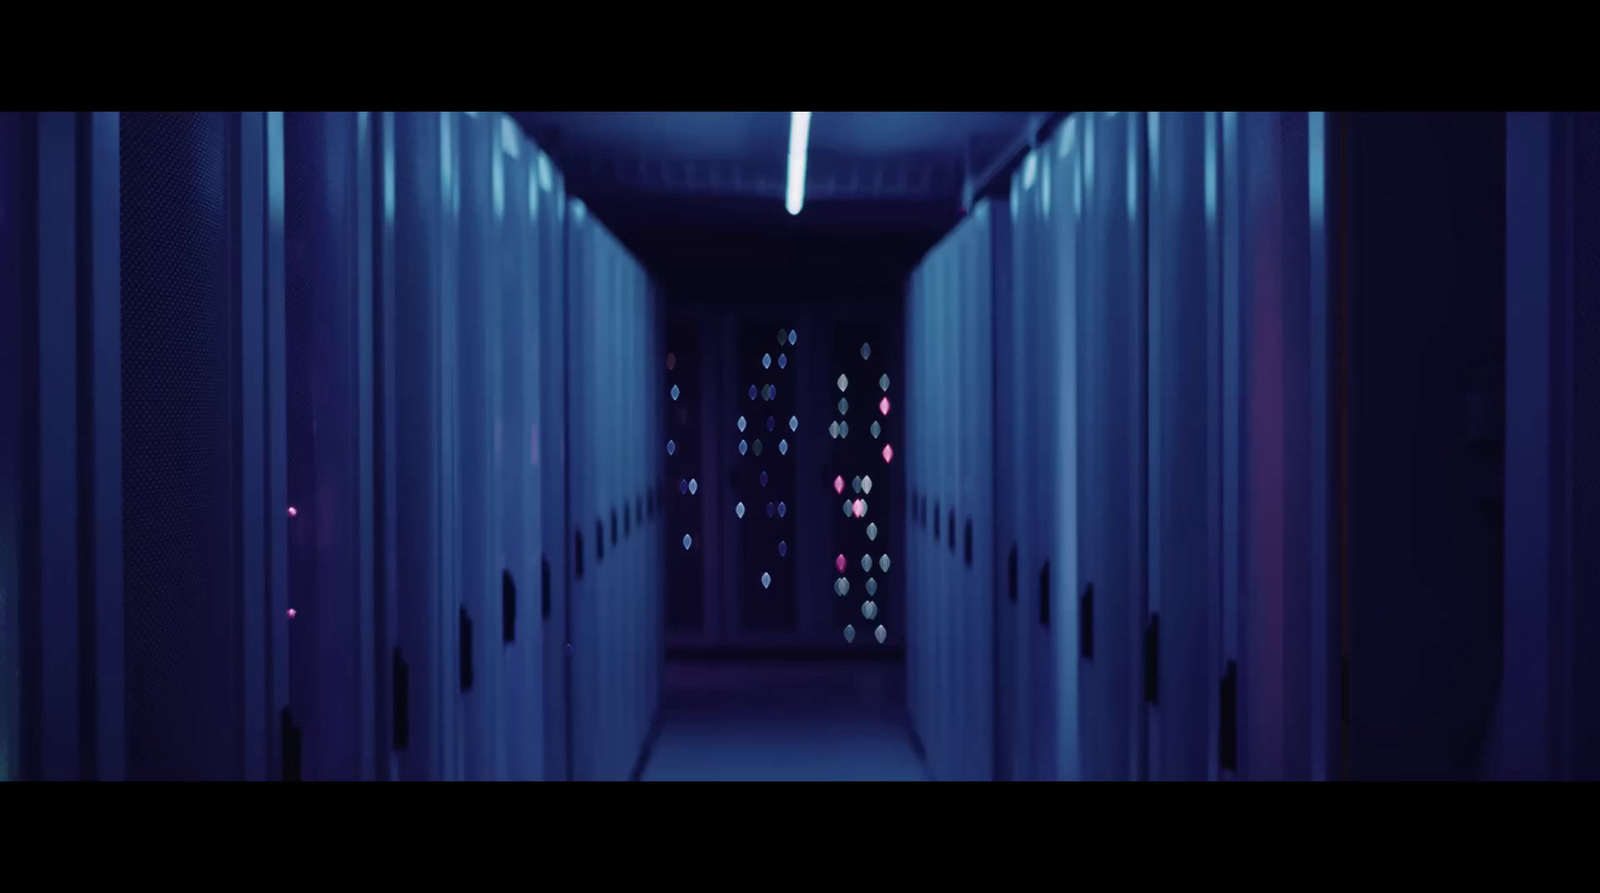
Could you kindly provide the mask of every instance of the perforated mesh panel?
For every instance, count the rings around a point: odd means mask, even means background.
[[[234,430],[230,413],[232,328],[228,313],[227,122],[222,114],[137,114],[121,115],[121,228],[124,581],[127,676],[128,772],[131,778],[214,778],[235,776],[240,735],[233,706],[234,582],[231,578],[233,495],[229,482]]]

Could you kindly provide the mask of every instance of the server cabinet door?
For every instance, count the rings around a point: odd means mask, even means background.
[[[503,777],[502,730],[499,726],[501,661],[501,561],[495,442],[500,405],[500,295],[497,254],[504,202],[496,213],[494,174],[499,154],[499,133],[494,116],[468,112],[459,119],[459,281],[456,347],[458,351],[456,461],[459,500],[461,633],[460,638],[463,705],[464,777],[470,780],[497,780]]]
[[[121,203],[123,559],[128,777],[151,779],[228,779],[277,777],[278,719],[287,700],[286,686],[266,668],[288,666],[280,651],[287,607],[261,580],[283,580],[282,542],[287,507],[282,488],[282,413],[267,382],[282,376],[281,199],[282,169],[281,119],[261,114],[139,114],[120,116]]]
[[[1040,501],[1041,446],[1036,442],[1042,431],[1039,396],[1047,385],[1038,380],[1043,369],[1037,355],[1043,346],[1037,332],[1043,323],[1042,268],[1039,257],[1042,220],[1039,154],[1031,152],[1015,175],[1013,210],[1015,229],[1013,245],[1012,317],[1014,354],[1011,371],[1014,405],[1011,454],[1014,464],[1011,545],[1016,557],[1014,567],[1008,567],[1010,620],[1014,630],[1013,652],[1016,694],[1011,775],[1014,780],[1039,780],[1037,757],[1047,736],[1048,714],[1041,714],[1040,684],[1049,655],[1041,651],[1041,611],[1039,582],[1045,561],[1037,528],[1048,523],[1046,508]]]
[[[1087,330],[1081,334],[1089,370],[1079,394],[1091,395],[1090,431],[1079,440],[1091,442],[1092,457],[1087,465],[1095,481],[1085,522],[1092,529],[1091,554],[1079,558],[1087,563],[1080,610],[1093,624],[1082,645],[1091,655],[1086,662],[1085,760],[1087,778],[1138,779],[1142,753],[1140,734],[1143,696],[1139,659],[1144,626],[1143,411],[1144,280],[1142,164],[1144,136],[1142,116],[1136,113],[1104,113],[1086,117],[1091,130],[1085,134]]]
[[[996,769],[998,780],[1023,780],[1027,776],[1020,757],[1028,741],[1025,663],[1029,641],[1024,635],[1024,573],[1021,554],[1026,520],[1022,515],[1025,493],[1024,464],[1024,402],[1020,391],[1024,324],[1019,295],[1027,280],[1022,262],[1029,224],[1022,218],[1023,200],[1020,174],[1013,177],[1011,196],[1005,207],[1006,239],[994,245],[997,268],[995,297],[996,423],[995,473],[997,494],[995,543],[999,558],[995,580],[999,595],[995,614],[998,731]]]
[[[285,115],[285,326],[289,520],[288,525],[290,705],[300,742],[299,776],[309,780],[352,780],[374,778],[375,700],[374,616],[371,585],[371,438],[361,421],[370,419],[370,369],[361,360],[370,356],[371,312],[370,183],[367,115],[351,113],[290,113]]]
[[[26,229],[18,211],[22,206],[28,174],[23,160],[26,147],[25,113],[0,112],[0,318],[8,323],[0,333],[0,376],[9,382],[24,382],[26,341],[20,320],[27,303],[22,266],[27,253]],[[20,386],[0,389],[0,469],[0,526],[0,589],[7,593],[20,592],[22,550],[26,516],[21,497],[24,482],[19,470],[27,444],[22,435],[26,418]],[[20,683],[22,642],[16,601],[8,595],[0,606],[0,694],[0,782],[25,778],[23,762],[24,736],[20,723],[22,689]]]
[[[592,453],[589,481],[597,547],[589,598],[578,609],[585,619],[583,635],[575,637],[575,645],[592,653],[581,690],[583,698],[592,699],[592,721],[580,746],[593,759],[592,780],[610,780],[615,769],[615,724],[618,713],[617,692],[619,681],[614,662],[616,648],[614,610],[617,543],[611,533],[609,511],[615,469],[610,439],[615,409],[612,341],[614,269],[609,242],[599,221],[591,217],[587,224],[592,247],[590,287],[585,291],[592,353],[587,372],[592,384],[584,415],[588,431],[586,441]]]
[[[1504,650],[1505,540],[1504,400],[1506,327],[1506,117],[1502,112],[1340,116],[1346,121],[1348,345],[1348,770],[1352,778],[1478,778],[1500,688]],[[1579,240],[1552,290],[1565,292],[1552,324],[1570,340],[1591,332],[1595,294],[1581,290],[1593,267],[1592,213],[1593,150],[1562,136],[1562,177],[1582,178],[1560,185],[1563,221]],[[1248,612],[1244,652],[1265,662],[1251,677],[1272,672],[1278,658],[1326,641],[1311,632],[1321,613],[1308,614],[1291,589],[1263,580],[1260,608]],[[1322,689],[1308,685],[1309,660],[1285,671],[1281,758],[1262,752],[1263,769],[1301,778],[1307,770],[1308,728]],[[1590,515],[1582,478],[1594,415],[1575,401],[1571,421],[1570,494],[1562,494],[1552,537],[1580,537]],[[1276,303],[1286,332],[1283,359],[1303,356],[1307,292],[1285,260],[1283,289],[1275,295],[1266,281],[1252,290],[1258,329],[1266,329]],[[1305,447],[1288,423],[1306,424],[1303,410],[1284,420],[1282,436],[1271,431],[1273,402],[1298,410],[1308,369],[1287,371],[1279,393],[1259,391],[1261,424],[1251,418],[1250,431],[1281,438],[1285,481],[1296,482]],[[1593,654],[1577,637],[1596,601],[1591,587],[1570,608],[1555,604],[1561,627],[1549,642],[1558,689],[1569,689]],[[1305,182],[1306,114],[1255,125],[1276,134],[1284,183]],[[1551,375],[1572,378],[1571,387],[1585,389],[1595,358],[1577,342],[1556,350]],[[1284,534],[1283,575],[1304,568],[1307,537],[1290,519]],[[1283,252],[1306,237],[1305,208],[1284,200]],[[1273,718],[1273,702],[1246,707],[1250,735]],[[1568,572],[1573,587],[1593,579],[1593,553]],[[1270,361],[1271,335],[1252,333],[1252,359]],[[1301,511],[1305,484],[1284,491],[1284,512]],[[1270,536],[1269,514],[1251,525],[1252,536]],[[1558,228],[1546,237],[1559,259],[1565,238]],[[1579,756],[1558,740],[1558,765]],[[1274,642],[1274,612],[1282,616],[1283,646]],[[1254,682],[1246,689],[1252,697],[1269,698]]]
[[[41,113],[0,113],[0,320],[0,378],[6,382],[0,406],[0,621],[0,779],[118,780],[126,776],[127,747],[124,673],[122,354],[120,116],[116,113]],[[258,728],[250,738],[259,750],[269,745]],[[260,185],[255,190],[256,232],[260,233]],[[249,596],[259,602],[259,585]]]
[[[1059,305],[1054,266],[1058,247],[1052,240],[1051,196],[1053,167],[1048,145],[1034,152],[1024,164],[1024,212],[1029,222],[1025,245],[1028,285],[1022,295],[1027,322],[1023,363],[1027,405],[1025,445],[1028,502],[1026,564],[1021,565],[1019,603],[1024,608],[1021,619],[1029,637],[1027,673],[1030,737],[1026,766],[1029,780],[1055,780],[1056,737],[1054,640],[1051,626],[1054,613],[1053,579],[1060,569],[1055,563],[1055,483],[1059,457],[1055,442],[1057,377],[1054,368],[1062,348],[1053,341]]]
[[[922,439],[920,432],[922,412],[914,383],[922,353],[919,305],[922,299],[922,272],[920,266],[907,279],[903,318],[905,360],[899,386],[902,409],[903,439],[906,444],[916,445],[906,451],[903,468],[905,497],[901,523],[906,532],[901,547],[906,565],[904,608],[906,619],[907,704],[912,726],[919,741],[925,739],[923,696],[925,685],[923,660],[924,646],[924,610],[920,599],[921,557],[916,536],[918,528],[916,502],[921,483],[917,455]]]
[[[1220,261],[1214,236],[1218,115],[1196,112],[1149,114],[1149,536],[1150,614],[1155,620],[1146,640],[1146,668],[1156,672],[1146,680],[1146,708],[1150,715],[1149,776],[1152,780],[1204,780],[1216,776],[1215,731],[1218,694],[1220,581],[1216,533],[1219,514],[1216,440],[1221,428],[1215,413],[1220,361],[1216,348],[1219,315]]]
[[[597,573],[605,541],[594,502],[594,457],[592,420],[595,395],[591,377],[596,359],[592,294],[595,277],[592,250],[593,239],[584,204],[572,199],[568,213],[569,263],[565,299],[568,309],[568,350],[569,410],[568,419],[569,503],[568,520],[571,566],[568,643],[573,650],[567,696],[570,714],[570,776],[574,781],[595,778],[596,766],[593,741],[597,706],[594,690],[596,645],[593,636]]]
[[[960,297],[960,253],[948,240],[939,246],[938,278],[939,374],[939,435],[938,440],[939,494],[942,500],[936,563],[939,577],[935,590],[939,613],[939,697],[942,725],[939,741],[938,778],[958,779],[962,770],[962,707],[965,702],[966,683],[959,671],[962,660],[962,632],[957,604],[961,578],[949,545],[954,542],[954,525],[960,486],[960,431],[962,427],[962,325]]]
[[[1056,383],[1053,396],[1055,458],[1053,566],[1050,582],[1049,631],[1054,662],[1053,689],[1055,725],[1054,777],[1061,780],[1080,780],[1079,619],[1076,603],[1079,577],[1079,415],[1078,398],[1079,310],[1082,299],[1082,197],[1080,120],[1073,118],[1065,122],[1052,141],[1047,157],[1052,169],[1049,186],[1046,254],[1052,266],[1057,305],[1054,319],[1051,375]]]
[[[441,326],[448,267],[444,243],[444,122],[441,115],[400,113],[394,116],[393,266],[394,336],[394,466],[397,483],[393,514],[396,521],[395,577],[398,643],[395,654],[395,735],[400,777],[411,781],[448,778],[446,728],[453,728],[455,710],[456,650],[450,636],[456,629],[455,597],[446,588],[443,530],[449,521],[445,503],[444,423]]]
[[[537,233],[541,263],[536,282],[540,323],[540,403],[537,460],[541,483],[542,547],[537,585],[543,644],[543,701],[546,780],[570,779],[568,687],[569,681],[569,592],[575,572],[574,527],[569,518],[569,390],[570,386],[569,323],[566,292],[569,269],[567,249],[567,208],[558,174],[544,153],[534,148],[531,173],[535,186],[530,188],[531,214]]]
[[[958,518],[956,557],[962,568],[963,590],[960,596],[964,659],[963,675],[968,679],[964,779],[992,780],[994,744],[994,613],[992,515],[994,500],[993,428],[992,279],[992,205],[986,200],[976,208],[962,235],[964,323],[963,340],[965,390],[964,399],[961,514]]]
[[[513,780],[536,780],[544,776],[542,689],[541,552],[542,541],[539,451],[541,332],[539,285],[543,265],[536,216],[538,182],[533,151],[512,119],[501,116],[498,121],[500,137],[496,195],[496,212],[500,215],[499,290],[503,317],[499,335],[502,360],[501,421],[495,444],[500,472],[500,495],[503,566],[500,584],[500,642],[494,646],[504,651],[503,700],[507,777]]]

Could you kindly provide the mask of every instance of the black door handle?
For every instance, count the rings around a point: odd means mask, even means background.
[[[547,558],[541,555],[541,615],[542,619],[548,619],[551,613],[551,568]]]
[[[516,588],[513,576],[509,569],[503,569],[502,576],[502,607],[503,641],[509,643],[515,641],[516,617]]]
[[[1094,654],[1094,583],[1088,582],[1080,598],[1079,609],[1080,655],[1083,659],[1092,661]]]
[[[397,646],[393,652],[392,662],[393,732],[393,748],[398,751],[406,749],[409,742],[409,668],[402,655],[401,649]]]
[[[1007,558],[1008,598],[1015,603],[1018,597],[1019,583],[1018,552],[1018,546],[1014,543],[1010,548]]]
[[[578,580],[582,580],[584,573],[584,547],[581,529],[576,529],[574,535],[574,578]]]
[[[302,741],[301,730],[293,721],[290,708],[286,706],[281,711],[281,738],[282,780],[287,781],[302,781]]]
[[[1225,672],[1221,682],[1219,739],[1219,761],[1223,769],[1237,771],[1237,669],[1235,660],[1228,660],[1225,666]]]
[[[1145,699],[1150,705],[1158,704],[1159,698],[1159,613],[1151,613],[1146,626],[1144,647],[1145,655]]]
[[[1048,627],[1050,623],[1051,589],[1051,565],[1047,559],[1041,567],[1039,578],[1039,596],[1040,600],[1039,613],[1041,626]]]
[[[971,516],[966,519],[964,531],[964,556],[967,567],[972,567],[974,559],[973,550],[973,528]]]
[[[470,615],[465,606],[460,606],[459,611],[460,678],[460,691],[465,692],[471,691],[473,684],[472,625]]]

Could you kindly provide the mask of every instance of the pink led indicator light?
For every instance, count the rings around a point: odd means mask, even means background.
[[[886,445],[882,451],[882,455],[885,462],[887,463],[891,462],[893,455],[892,446]]]
[[[846,558],[841,554],[836,557],[835,565],[838,572],[843,573],[846,565]]]
[[[289,517],[297,517],[297,512],[296,507],[290,506],[287,511]]]
[[[836,478],[833,485],[836,492],[841,494],[844,487],[842,476],[836,476]]]
[[[879,407],[881,414],[886,416],[889,412],[890,407],[890,403],[887,397],[885,397],[880,400]]]
[[[287,615],[289,619],[294,619],[296,615],[295,609],[291,608],[287,610]]]
[[[865,505],[863,500],[858,499],[853,502],[852,510],[855,517],[859,518],[864,516],[865,510]]]

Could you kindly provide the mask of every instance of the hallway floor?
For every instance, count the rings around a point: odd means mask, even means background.
[[[876,664],[669,663],[662,723],[639,776],[644,781],[720,780],[737,781],[927,781],[926,767],[914,748],[904,708],[903,668]]]

